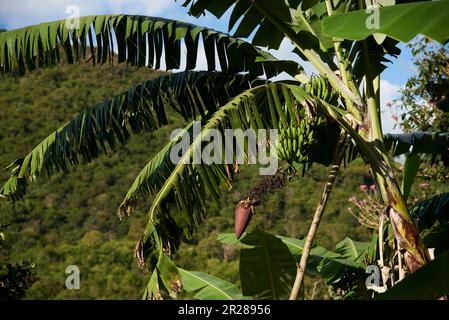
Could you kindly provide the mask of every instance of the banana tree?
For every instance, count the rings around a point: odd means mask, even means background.
[[[87,109],[51,133],[28,154],[13,161],[7,168],[12,173],[0,191],[1,197],[10,200],[21,199],[30,183],[114,150],[132,135],[147,130],[156,130],[168,122],[166,109],[172,109],[186,120],[185,132],[177,135],[153,157],[137,176],[118,211],[120,217],[131,214],[139,203],[151,198],[146,229],[134,252],[140,264],[152,272],[146,291],[147,298],[161,298],[168,294],[176,294],[182,284],[180,272],[170,258],[182,241],[191,238],[196,228],[206,217],[207,199],[217,200],[223,188],[232,189],[233,163],[194,163],[190,160],[204,143],[195,132],[195,120],[201,121],[201,134],[210,129],[280,129],[291,140],[292,128],[305,128],[294,136],[297,141],[296,152],[278,154],[288,169],[300,167],[306,171],[313,162],[338,166],[343,158],[338,150],[349,150],[346,159],[351,160],[357,154],[365,159],[375,180],[409,270],[413,272],[429,261],[427,251],[411,218],[392,167],[393,154],[384,140],[380,118],[380,75],[388,59],[399,55],[398,40],[407,41],[418,33],[423,33],[443,42],[449,38],[445,24],[449,10],[446,0],[394,5],[394,1],[369,1],[383,18],[377,31],[354,23],[368,17],[367,5],[364,1],[236,0],[186,0],[184,4],[195,17],[208,12],[220,17],[230,8],[229,30],[236,29],[232,35],[174,20],[143,16],[105,15],[80,17],[75,28],[62,20],[0,33],[0,69],[4,74],[13,71],[22,73],[57,65],[63,55],[68,62],[112,63],[115,53],[119,63],[127,63],[137,67],[179,69],[185,60],[184,71],[163,75],[156,79],[137,84],[128,90]],[[278,48],[285,38],[294,43],[298,61],[279,60],[262,48]],[[170,154],[185,137],[189,142],[177,164],[171,161]],[[307,78],[301,65],[302,61],[309,61],[321,76]],[[259,194],[252,193],[240,203],[250,214]],[[207,63],[207,71],[193,71],[203,49]],[[431,29],[421,25],[409,30],[404,24],[410,21],[432,21]],[[448,136],[437,134],[432,141],[447,151]],[[283,72],[291,76],[292,80],[272,81],[273,77]],[[416,19],[412,10],[423,11],[430,19]],[[400,137],[390,136],[393,147],[401,143]],[[269,149],[277,149],[275,142],[265,137]],[[401,10],[407,13],[399,16],[387,10]],[[243,144],[246,161],[250,158],[247,145]],[[347,30],[362,28],[363,32],[353,34]],[[343,149],[339,141],[350,146]],[[251,43],[243,40],[252,35]],[[431,19],[437,12],[439,19]],[[344,139],[338,139],[340,130]],[[227,146],[221,146],[225,155]]]

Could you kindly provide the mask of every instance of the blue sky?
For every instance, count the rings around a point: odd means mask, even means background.
[[[114,14],[122,13],[155,16],[185,21],[227,32],[228,11],[220,21],[210,14],[197,19],[188,15],[186,8],[182,7],[183,0],[174,1],[174,0],[61,0],[0,0],[1,7],[0,18],[0,28],[12,29],[43,22],[67,18],[69,14],[66,10],[68,6],[73,5],[78,6],[81,16],[96,14]],[[384,105],[388,102],[398,97],[398,90],[404,85],[406,80],[415,72],[411,62],[411,54],[405,45],[401,45],[402,53],[399,58],[394,60],[388,69],[382,75],[381,85],[383,118],[384,122],[384,132],[399,132],[398,128],[393,130],[393,123],[389,109]],[[296,55],[290,53],[293,47],[288,41],[284,41],[279,50],[271,52],[279,58],[288,59],[296,59]]]

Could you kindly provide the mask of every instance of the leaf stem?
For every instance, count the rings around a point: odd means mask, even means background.
[[[360,110],[364,110],[364,103],[362,99],[353,92],[351,90],[330,68],[313,49],[308,49],[304,48],[293,29],[288,26],[284,23],[270,11],[266,9],[263,5],[255,0],[250,0],[254,7],[267,18],[268,18],[273,25],[287,36],[296,46],[300,51],[315,67],[320,73],[326,76],[333,87],[338,92],[347,100],[353,102],[354,106],[350,105],[348,106],[349,110],[358,121],[362,121],[362,118]]]
[[[341,41],[333,37],[333,42],[335,53],[337,60],[342,81],[360,100],[362,100],[361,95],[359,89],[355,83],[353,79],[349,61],[348,61],[346,53],[341,46]],[[363,120],[359,109],[354,105],[352,100],[346,98],[346,104],[349,111],[358,115],[356,118],[358,120]],[[333,6],[331,0],[326,0],[326,7],[328,16],[333,16]]]

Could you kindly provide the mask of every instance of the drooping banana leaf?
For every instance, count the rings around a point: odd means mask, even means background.
[[[145,66],[157,69],[165,62],[165,70],[180,68],[182,51],[186,53],[186,70],[194,69],[199,58],[199,44],[202,40],[209,71],[217,70],[216,59],[217,54],[221,71],[234,73],[241,72],[248,72],[254,76],[265,75],[269,78],[284,71],[293,75],[297,73],[300,68],[297,63],[290,61],[279,61],[270,54],[244,41],[210,29],[173,20],[143,16],[119,15],[99,15],[80,17],[76,28],[69,25],[66,20],[55,21],[4,32],[0,34],[0,71],[9,72],[16,67],[22,72],[57,64],[61,57],[61,46],[68,63],[90,60],[94,63],[112,63],[113,56],[117,51],[119,63],[124,62],[140,67]]]
[[[169,254],[175,252],[181,242],[192,237],[193,233],[205,217],[206,213],[206,206],[205,199],[217,199],[220,195],[220,187],[229,187],[229,179],[226,168],[227,164],[223,164],[221,158],[219,163],[213,162],[209,164],[201,163],[194,164],[190,161],[195,150],[203,144],[202,135],[210,129],[217,129],[222,132],[224,128],[240,129],[244,131],[250,128],[258,129],[272,126],[271,121],[279,118],[280,112],[284,117],[295,118],[297,110],[292,109],[293,115],[281,107],[286,100],[294,98],[291,91],[301,91],[296,93],[296,108],[301,109],[308,99],[312,99],[310,95],[297,86],[289,83],[280,82],[255,87],[237,96],[214,113],[206,115],[201,121],[200,134],[193,136],[193,126],[187,127],[186,131],[177,137],[175,143],[171,142],[149,162],[136,179],[120,209],[121,214],[131,212],[136,203],[136,197],[144,198],[150,195],[154,196],[150,210],[148,224],[141,241],[142,245],[141,259],[150,270],[154,270],[158,262],[148,258],[156,255],[154,251],[161,252],[157,245],[162,242],[163,252]],[[174,163],[169,155],[179,140],[188,137],[187,150],[183,151],[180,160]],[[244,153],[244,159],[248,159],[248,151],[245,145],[238,146]]]
[[[135,256],[141,267],[144,267],[145,260],[150,267],[151,275],[143,295],[143,299],[148,300],[158,300],[167,298],[169,296],[175,296],[180,293],[182,284],[180,272],[179,270],[166,252],[164,252],[162,243],[156,232],[152,232],[152,244],[150,249],[148,249],[148,243],[144,243],[139,241],[135,251]]]
[[[352,58],[352,70],[354,78],[357,79],[357,83],[359,86],[367,71],[371,73],[373,77],[379,76],[387,67],[387,64],[392,62],[392,58],[396,58],[400,55],[401,51],[398,47],[398,43],[399,42],[387,36],[379,45],[373,37],[366,39],[365,44],[360,42],[347,41],[343,42],[353,46],[350,49],[350,55]],[[365,64],[363,52],[365,50],[369,51],[368,59],[369,63]],[[366,70],[368,64],[370,69]]]
[[[195,151],[205,144],[202,137],[211,129],[216,129],[220,132],[228,128],[243,132],[250,128],[255,130],[274,127],[273,122],[279,119],[296,119],[297,112],[303,112],[304,105],[313,101],[312,97],[300,87],[293,85],[288,82],[279,82],[255,87],[239,95],[210,116],[202,119],[201,128],[198,135],[193,135],[193,130],[187,130],[179,141],[187,146],[182,155],[173,166],[169,153],[180,151],[171,147],[164,148],[163,153],[158,154],[141,172],[137,177],[120,208],[120,214],[131,212],[136,205],[138,199],[142,200],[151,195],[154,197],[149,212],[149,220],[155,227],[163,239],[164,247],[172,251],[176,250],[181,241],[189,239],[198,225],[202,222],[206,215],[206,204],[205,199],[216,200],[220,197],[221,188],[230,188],[229,167],[222,159],[208,163],[192,163]],[[234,150],[230,164],[237,160],[237,146],[233,144],[227,146],[228,150]],[[238,147],[243,153],[246,164],[249,151],[245,144]],[[283,109],[284,101],[290,101],[295,104],[293,108]],[[218,154],[226,155],[225,144],[219,145]],[[268,145],[271,138],[262,136],[260,143]],[[335,146],[330,150],[321,151],[334,153]]]
[[[120,208],[120,214],[131,212],[135,206],[138,198],[143,199],[149,196],[153,196],[152,203],[149,213],[149,228],[144,232],[143,241],[145,249],[151,252],[153,231],[160,238],[166,251],[175,252],[181,242],[191,238],[193,233],[206,216],[206,206],[205,199],[218,199],[222,188],[230,187],[230,181],[226,164],[220,163],[190,163],[195,152],[203,143],[201,135],[211,129],[217,129],[221,131],[227,128],[246,130],[247,129],[273,128],[273,121],[289,121],[295,118],[304,107],[313,101],[313,97],[301,88],[288,82],[279,82],[255,87],[239,95],[222,107],[215,113],[203,119],[201,123],[201,134],[193,136],[193,130],[187,130],[182,137],[187,139],[188,148],[182,152],[182,156],[174,166],[169,156],[173,148],[169,145],[151,161],[136,179]],[[282,108],[287,100],[293,103],[294,108]],[[248,159],[248,151],[245,146],[240,146],[245,153],[245,159]],[[323,149],[323,152],[334,152],[334,147],[332,151]]]
[[[284,36],[269,19],[265,19],[264,15],[256,8],[250,0],[232,0],[218,1],[202,0],[198,1],[192,0],[186,0],[183,5],[190,6],[189,13],[197,17],[207,11],[219,18],[230,8],[233,7],[228,28],[229,31],[235,27],[234,37],[247,37],[259,26],[253,37],[253,43],[257,45],[264,46],[277,49],[279,46]],[[257,1],[258,4],[262,5],[273,14],[275,14],[280,23],[290,23],[292,19],[287,3],[283,1]]]
[[[219,18],[228,10],[232,10],[229,22],[228,29],[230,31],[235,28],[234,37],[247,37],[255,30],[252,42],[255,45],[276,49],[278,49],[282,41],[286,35],[281,28],[287,28],[291,30],[291,33],[297,35],[297,39],[305,49],[314,49],[326,63],[332,66],[332,69],[336,69],[335,63],[332,59],[333,55],[333,51],[327,50],[333,47],[332,39],[322,33],[320,21],[327,14],[324,2],[314,1],[303,4],[299,1],[257,0],[256,1],[244,0],[214,1],[212,0],[186,0],[183,5],[190,7],[189,13],[197,17],[207,11]],[[336,10],[344,10],[343,2],[335,2]],[[300,51],[295,50],[296,53],[303,57]]]
[[[77,165],[82,161],[88,162],[126,142],[131,134],[137,134],[143,131],[154,130],[167,123],[166,110],[171,109],[180,114],[186,120],[195,118],[215,111],[232,97],[250,87],[265,82],[252,78],[248,75],[239,75],[217,72],[195,71],[188,71],[167,75],[163,75],[158,78],[146,81],[110,99],[100,103],[84,111],[51,134],[39,144],[25,157],[17,159],[6,168],[12,171],[9,179],[0,190],[2,196],[12,199],[16,199],[24,195],[26,185],[40,176],[50,176],[56,172],[67,169],[71,165]]]

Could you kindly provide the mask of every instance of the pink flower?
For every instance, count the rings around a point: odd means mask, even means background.
[[[391,116],[394,121],[397,122],[398,120],[398,115],[394,113],[391,115]]]
[[[359,186],[359,190],[363,192],[367,191],[368,187],[367,185],[363,184]]]
[[[429,183],[423,182],[425,183],[420,183],[420,188],[425,189],[429,189],[430,186]]]
[[[373,191],[376,189],[376,185],[372,184],[371,186],[370,184],[370,190]]]

